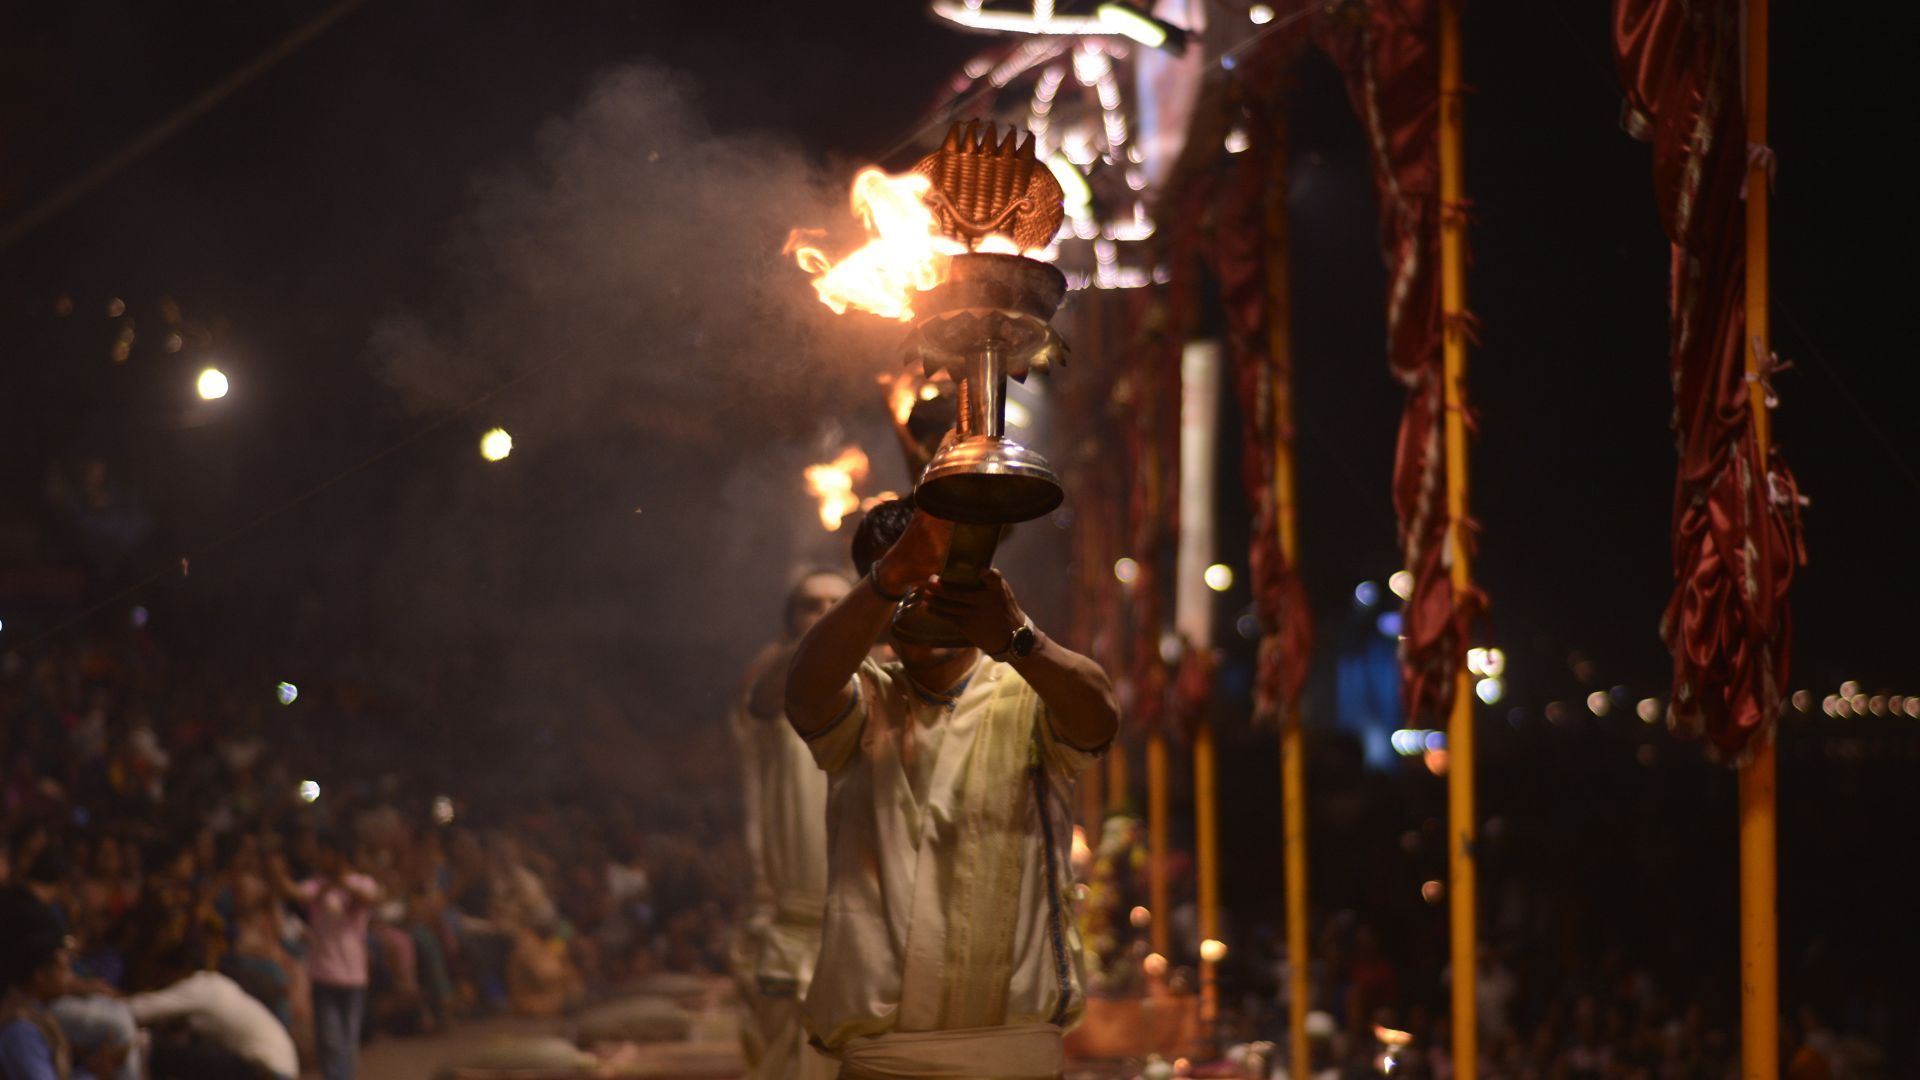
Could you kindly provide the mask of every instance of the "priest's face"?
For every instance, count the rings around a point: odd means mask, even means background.
[[[953,667],[970,658],[977,651],[969,647],[938,647],[909,644],[894,638],[892,644],[904,667],[909,673],[917,676],[938,674],[944,668]]]

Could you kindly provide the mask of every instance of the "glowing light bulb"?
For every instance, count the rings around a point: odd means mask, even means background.
[[[1232,569],[1225,564],[1218,563],[1208,566],[1204,572],[1204,579],[1209,588],[1217,592],[1227,591],[1233,585],[1234,577]]]
[[[216,400],[226,396],[230,388],[229,378],[216,367],[207,367],[200,372],[196,381],[196,391],[203,400]]]
[[[501,428],[495,427],[485,433],[480,442],[480,452],[484,459],[491,462],[497,462],[509,456],[513,448],[513,440],[510,434]]]

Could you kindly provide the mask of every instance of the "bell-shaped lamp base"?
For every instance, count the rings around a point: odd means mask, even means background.
[[[914,496],[918,507],[935,516],[955,522],[989,524],[1013,524],[1045,516],[1061,504],[1065,493],[1055,473],[1041,455],[1010,439],[985,436],[966,436],[948,443],[936,455],[923,474]]]

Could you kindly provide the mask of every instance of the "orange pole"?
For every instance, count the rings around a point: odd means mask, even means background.
[[[1292,452],[1289,225],[1287,213],[1287,118],[1284,108],[1276,110],[1267,205],[1265,209],[1269,354],[1274,372],[1287,372],[1287,378],[1272,378],[1270,399],[1273,448],[1272,494],[1279,547],[1290,569],[1299,571],[1294,464]],[[1309,1077],[1310,1059],[1305,1020],[1310,1007],[1307,799],[1303,733],[1297,708],[1286,702],[1281,720],[1281,770],[1283,813],[1283,858],[1289,990],[1290,1076]]]
[[[1130,782],[1126,744],[1117,737],[1108,754],[1106,761],[1106,808],[1109,813],[1119,813],[1125,811],[1130,794],[1129,787]]]
[[[1461,0],[1442,0],[1439,13],[1440,111],[1439,138],[1442,299],[1444,324],[1443,375],[1446,490],[1449,519],[1450,581],[1456,604],[1472,586],[1465,526],[1468,514],[1467,442],[1462,404],[1468,354],[1460,317],[1465,313],[1465,268],[1463,171],[1460,18]],[[1475,1080],[1477,1073],[1477,884],[1473,853],[1476,830],[1473,684],[1463,656],[1456,658],[1455,686],[1447,736],[1453,1055],[1457,1080]]]
[[[1166,863],[1168,858],[1167,783],[1167,744],[1164,732],[1154,731],[1146,739],[1146,761],[1148,805],[1149,861],[1150,939],[1153,952],[1171,961],[1168,886]]]
[[[1742,967],[1742,1073],[1747,1080],[1776,1080],[1779,1074],[1777,919],[1777,845],[1775,748],[1771,731],[1758,735],[1752,759],[1739,770],[1740,928]],[[1745,355],[1758,475],[1767,476],[1770,447],[1770,423],[1760,369],[1761,359],[1771,355],[1769,308],[1769,176],[1765,161],[1751,160],[1747,177],[1745,313],[1749,340]],[[1766,146],[1768,130],[1768,0],[1746,0],[1746,141],[1749,146]]]
[[[1211,721],[1203,718],[1196,726],[1193,747],[1195,792],[1194,797],[1196,844],[1196,897],[1201,956],[1200,967],[1200,1027],[1206,1055],[1211,1058],[1218,1054],[1217,1036],[1218,1004],[1217,966],[1220,957],[1211,952],[1209,943],[1219,940],[1218,911],[1218,868],[1216,757]]]

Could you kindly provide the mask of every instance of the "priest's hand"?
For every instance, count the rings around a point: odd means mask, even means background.
[[[990,567],[982,572],[980,586],[971,588],[953,585],[936,577],[921,589],[928,611],[954,624],[973,646],[990,655],[1007,650],[1016,629],[1025,624],[1026,619],[1009,584],[999,570]]]
[[[954,526],[952,522],[931,516],[922,511],[916,511],[901,536],[873,566],[873,576],[876,584],[889,596],[900,596],[924,584],[945,565]]]

